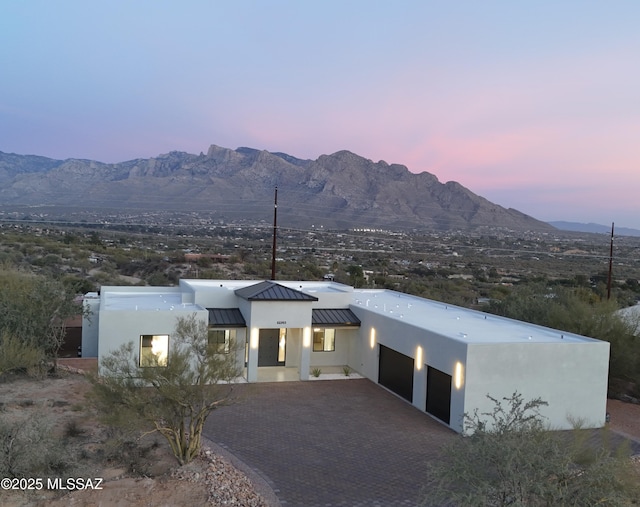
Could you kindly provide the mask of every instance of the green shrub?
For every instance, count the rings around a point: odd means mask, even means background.
[[[10,372],[21,370],[31,373],[37,373],[41,371],[45,357],[44,350],[34,345],[21,342],[19,338],[4,332],[0,338],[0,374]]]

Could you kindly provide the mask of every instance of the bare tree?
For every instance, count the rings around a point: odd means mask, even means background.
[[[237,361],[237,344],[231,343],[221,351],[216,343],[208,343],[208,325],[192,316],[178,318],[175,332],[172,336],[168,357],[152,356],[152,362],[142,367],[132,341],[101,360],[100,376],[93,379],[95,398],[105,417],[106,422],[121,426],[133,423],[150,432],[159,432],[168,442],[176,458],[181,465],[189,462],[200,452],[202,431],[206,420],[212,411],[228,401],[233,388],[233,380],[241,374]]]

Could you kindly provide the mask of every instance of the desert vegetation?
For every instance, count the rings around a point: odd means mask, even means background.
[[[317,280],[330,273],[333,280],[359,287],[387,288],[611,341],[612,389],[620,392],[632,390],[637,398],[639,349],[633,322],[625,321],[615,312],[636,303],[640,298],[640,238],[624,237],[616,238],[610,296],[608,300],[608,236],[592,234],[503,231],[395,233],[387,231],[364,231],[294,230],[282,228],[278,230],[277,278]],[[3,276],[42,286],[34,291],[31,303],[51,288],[58,294],[80,294],[99,289],[103,285],[177,285],[179,278],[266,279],[271,277],[271,228],[264,224],[208,222],[200,217],[178,217],[157,214],[136,216],[135,223],[124,215],[82,223],[37,223],[34,218],[0,223],[0,258]],[[21,349],[19,362],[38,362],[44,350]],[[1,337],[9,357],[15,355],[16,338],[10,333]],[[47,355],[53,353],[60,337],[50,333]],[[48,310],[34,314],[41,318],[52,313]],[[13,307],[23,307],[24,300]],[[50,326],[52,332],[61,328]]]
[[[526,400],[516,391],[511,396],[500,399],[490,398],[494,406],[491,412],[466,414],[464,423],[468,436],[455,439],[444,449],[442,459],[429,464],[429,484],[423,495],[425,505],[488,506],[541,506],[634,505],[640,497],[640,487],[626,446],[615,443],[605,427],[595,442],[592,433],[580,429],[580,421],[574,421],[574,430],[567,432],[552,432],[538,410],[547,403],[540,399]]]
[[[637,322],[622,318],[617,310],[635,303],[640,296],[640,239],[624,238],[617,243],[611,299],[607,299],[607,239],[597,235],[551,235],[536,233],[470,235],[466,233],[401,234],[349,231],[300,231],[280,229],[276,277],[280,279],[320,279],[329,272],[336,281],[362,287],[389,288],[610,341],[611,345],[611,394],[639,397],[640,352]],[[64,334],[64,319],[81,311],[74,298],[107,284],[173,285],[182,277],[251,279],[270,278],[270,228],[245,224],[161,227],[154,225],[119,226],[59,225],[30,223],[0,223],[0,377],[5,383],[24,375],[38,379],[55,378],[55,362]],[[156,451],[158,440],[143,444],[139,434],[150,431],[162,435],[178,463],[187,463],[198,453],[202,422],[225,398],[225,391],[213,388],[217,380],[231,377],[233,372],[212,360],[218,355],[207,353],[205,333],[182,321],[183,340],[175,346],[170,369],[140,368],[131,348],[121,350],[105,364],[105,381],[95,383],[96,396],[91,404],[83,403],[78,419],[92,412],[95,402],[109,429],[101,449],[102,458],[127,464],[126,469],[146,473],[145,459]],[[57,446],[60,440],[81,441],[87,433],[84,425],[68,421],[52,430],[54,421],[42,416],[29,421],[0,411],[0,441],[13,443],[3,448],[0,466],[8,476],[69,473],[88,451],[79,451],[68,455]],[[501,442],[471,414],[469,422],[481,440],[462,439],[463,446],[478,442],[478,449],[490,442],[498,452],[517,452],[507,446],[518,440],[542,438],[540,422],[517,429],[527,432],[525,438],[506,438]],[[603,470],[618,464],[599,454],[580,464],[604,463]],[[194,350],[205,353],[196,365],[185,358]],[[577,466],[577,455],[571,454],[572,463],[554,461],[555,465]],[[135,428],[123,424],[126,419],[143,422]],[[491,417],[512,409],[501,405]],[[571,488],[587,479],[584,472]],[[543,440],[539,447],[553,444]],[[544,473],[557,473],[545,467]]]
[[[215,344],[208,342],[208,329],[206,323],[198,321],[193,316],[179,318],[169,352],[170,360],[161,365],[155,356],[155,363],[142,366],[135,352],[133,343],[126,344],[102,360],[100,376],[93,378],[93,397],[104,421],[115,428],[131,428],[148,433],[157,432],[165,438],[178,462],[182,465],[189,463],[200,453],[202,434],[206,420],[212,411],[226,402],[233,388],[232,381],[241,374],[236,360],[237,350],[235,343],[230,344],[230,352],[219,354]]]

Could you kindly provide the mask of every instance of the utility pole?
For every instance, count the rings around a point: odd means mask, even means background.
[[[607,293],[607,300],[609,300],[611,296],[612,276],[613,249],[614,233],[614,224],[612,221],[611,236],[610,247],[609,268],[608,272]]]
[[[276,247],[277,225],[277,192],[278,190],[276,185],[275,189],[274,206],[273,234],[272,254],[271,275],[271,280],[276,280]]]

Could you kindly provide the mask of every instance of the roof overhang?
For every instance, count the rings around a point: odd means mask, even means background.
[[[210,327],[225,328],[242,328],[246,327],[246,322],[242,314],[238,308],[207,308],[209,315],[208,323]]]
[[[312,309],[312,325],[315,327],[359,327],[361,323],[357,316],[349,309]]]
[[[265,281],[250,286],[235,290],[235,294],[240,297],[249,301],[288,301],[293,302],[297,301],[304,302],[311,302],[318,301],[318,298],[305,293],[276,283],[272,281]]]

